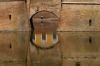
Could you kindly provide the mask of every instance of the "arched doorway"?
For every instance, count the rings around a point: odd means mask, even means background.
[[[44,29],[47,33],[48,32],[56,31],[58,22],[59,22],[59,18],[52,12],[44,10],[42,11],[40,11],[36,13],[31,17],[30,22],[31,22],[31,26],[32,30],[34,29],[35,32],[39,32],[37,31],[41,32],[40,31],[44,32]],[[35,28],[33,28],[33,27],[34,27]]]
[[[56,44],[58,43],[58,35],[56,33],[57,27],[58,21],[59,23],[59,19],[53,12],[45,11],[41,11],[36,13],[31,17],[31,22],[32,26],[31,27],[32,29],[34,25],[34,32],[32,32],[31,41],[31,43],[38,47],[43,48],[48,48],[52,47]]]

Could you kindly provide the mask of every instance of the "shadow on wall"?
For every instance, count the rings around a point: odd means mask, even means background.
[[[30,18],[30,22],[31,30],[34,30],[34,26],[32,20],[32,18]]]

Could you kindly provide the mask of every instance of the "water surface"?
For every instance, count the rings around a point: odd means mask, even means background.
[[[100,33],[98,32],[66,32],[48,33],[43,33],[27,32],[1,32],[0,35],[0,66],[100,66]]]

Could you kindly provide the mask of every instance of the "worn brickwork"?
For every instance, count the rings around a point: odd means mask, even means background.
[[[46,10],[53,12],[53,13],[59,17],[60,17],[60,20],[58,24],[59,25],[57,31],[100,31],[99,24],[100,23],[99,20],[100,13],[99,8],[100,10],[100,5],[96,4],[99,3],[99,0],[61,0],[63,1],[59,0],[60,1],[54,0],[50,0],[52,1],[46,0],[31,0],[30,9],[30,17],[34,14],[39,11]],[[72,4],[64,4],[60,2],[68,2]],[[75,2],[74,4],[71,2]],[[88,3],[83,3],[86,2]],[[94,4],[95,1],[95,6]],[[79,3],[80,2],[82,3]]]
[[[44,10],[50,11],[57,15],[59,18],[60,16],[60,0],[31,0],[30,9],[30,17],[36,13],[36,12]]]
[[[7,2],[18,1],[26,1],[24,0],[0,0],[0,2]]]
[[[100,63],[100,61],[98,60],[85,60],[81,61],[77,60],[78,61],[73,60],[68,60],[64,59],[63,62],[62,66],[79,66],[77,65],[82,66],[92,66],[99,65]],[[78,62],[79,64],[76,63]]]
[[[83,59],[81,60],[88,59],[94,57],[99,57],[100,55],[100,51],[99,47],[100,41],[99,42],[100,36],[99,38],[100,34],[99,32],[59,32],[58,35],[59,35],[59,39],[61,46],[61,50],[64,58],[69,59],[75,59],[73,60]]]
[[[26,66],[26,63],[24,62],[0,62],[0,66]]]
[[[60,21],[58,31],[100,31],[100,27],[99,29],[100,25],[100,13],[99,8],[100,10],[100,5],[79,5],[75,4],[77,5],[69,4],[71,5],[65,4],[64,4],[62,8],[61,15],[61,23]]]
[[[4,30],[7,31],[5,30],[16,31],[25,31],[30,30],[31,25],[30,27],[29,19],[35,14],[40,11],[43,11],[44,10],[52,12],[60,18],[60,20],[58,24],[58,28],[57,31],[100,31],[99,24],[100,24],[99,19],[100,21],[100,13],[99,8],[100,10],[99,0],[32,0],[20,1],[16,1],[10,0],[12,1],[6,0],[3,1],[5,2],[0,2],[0,30]],[[60,3],[63,2],[67,2],[71,4]],[[72,3],[73,1],[74,3],[74,4]],[[1,1],[3,0],[0,0]]]
[[[31,62],[33,66],[37,65],[42,66],[48,65],[49,66],[61,66],[61,57],[60,44],[57,44],[56,46],[49,49],[43,50],[45,49],[36,48],[34,45],[30,44],[30,57],[31,55],[30,59],[31,57]]]
[[[1,61],[8,61],[6,62],[13,61],[11,62],[15,61],[22,62],[26,62],[27,57],[26,59],[27,55],[27,44],[29,44],[29,33],[27,32],[13,33],[15,32],[4,32],[0,33],[0,63],[1,65]]]
[[[28,20],[27,15],[26,5],[24,1],[12,1],[10,2],[0,2],[0,30],[3,31],[1,30],[5,31],[3,30],[16,31],[28,31],[29,29],[29,24]]]
[[[64,2],[100,2],[100,0],[61,0]]]

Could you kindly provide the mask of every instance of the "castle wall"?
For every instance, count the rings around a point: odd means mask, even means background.
[[[68,2],[100,2],[100,0],[61,0],[65,2],[65,1]]]
[[[0,30],[3,31],[1,30],[5,31],[3,30],[8,31],[28,31],[29,29],[29,24],[28,20],[27,15],[26,5],[24,1],[12,1],[10,2],[0,2]]]
[[[61,11],[61,21],[59,23],[58,31],[100,31],[100,27],[99,29],[100,26],[99,23],[100,25],[100,13],[99,8],[100,10],[99,0],[62,0]]]
[[[60,18],[60,22],[58,23],[59,27],[58,26],[58,31],[98,31],[100,30],[99,25],[100,24],[99,19],[100,13],[99,8],[100,10],[99,0],[28,0],[28,4],[25,3],[25,1],[14,1],[4,2],[0,2],[0,30],[4,30],[7,31],[5,30],[16,31],[26,31],[30,29],[30,27],[28,19],[30,18],[36,13],[40,11],[45,10],[52,12]],[[65,3],[60,3],[62,2],[67,2]],[[28,13],[29,13],[31,14],[29,15]],[[28,12],[26,11],[30,11]],[[29,16],[29,18],[27,17]]]
[[[47,10],[52,12],[60,18],[60,22],[57,24],[59,25],[57,31],[100,31],[99,24],[100,24],[99,19],[100,13],[99,8],[100,10],[99,0],[58,0],[60,1],[56,0],[49,0],[51,1],[47,0],[31,0],[30,9],[30,17],[37,12],[43,10]],[[67,3],[64,3],[65,2]]]
[[[36,13],[36,12],[44,10],[50,11],[57,15],[59,18],[60,16],[60,0],[31,0],[30,7],[30,17]]]
[[[63,5],[61,13],[61,22],[59,24],[59,30],[64,31],[100,31],[100,27],[99,29],[100,26],[99,23],[100,25],[100,10],[99,12],[100,6],[98,5]]]

